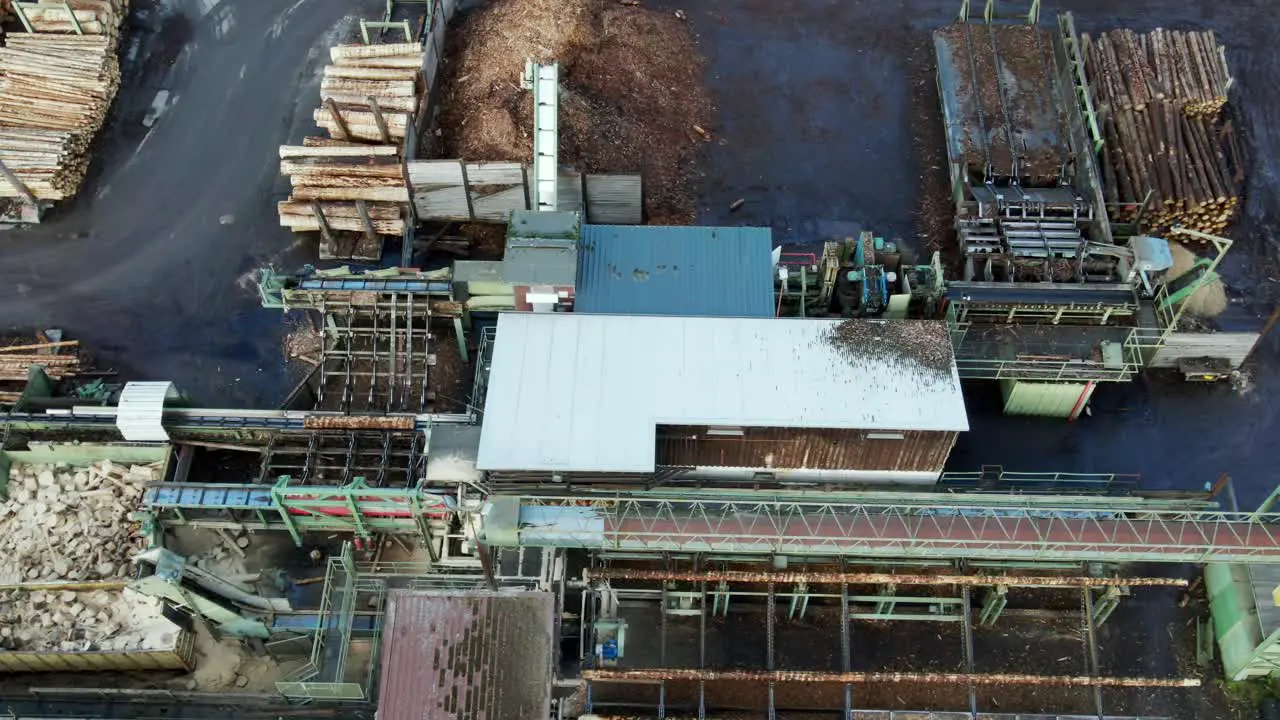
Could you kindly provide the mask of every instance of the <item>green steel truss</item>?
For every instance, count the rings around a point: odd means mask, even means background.
[[[361,538],[368,538],[381,533],[416,534],[426,541],[432,539],[431,520],[446,520],[452,517],[446,497],[414,488],[370,488],[362,478],[341,486],[312,486],[296,484],[290,476],[283,476],[273,485],[210,484],[200,483],[166,483],[150,487],[144,497],[145,508],[162,524],[183,524],[214,527],[229,526],[269,530],[286,530],[300,546],[305,532],[349,532]]]
[[[494,545],[518,544],[620,551],[794,554],[878,558],[961,558],[993,560],[1204,563],[1212,561],[1280,562],[1280,514],[1226,512],[1197,502],[1121,498],[1041,497],[987,494],[972,497],[871,491],[840,501],[622,495],[611,497],[489,497],[493,508],[483,534]],[[502,527],[511,517],[520,517],[516,527]],[[519,504],[518,512],[510,512],[510,504]]]

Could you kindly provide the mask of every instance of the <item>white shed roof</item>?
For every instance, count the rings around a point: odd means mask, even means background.
[[[943,322],[909,321],[629,316],[560,313],[505,313],[500,316],[488,384],[477,467],[484,470],[614,472],[650,472],[654,470],[656,425],[703,425],[888,430],[963,431],[969,429],[959,379]]]

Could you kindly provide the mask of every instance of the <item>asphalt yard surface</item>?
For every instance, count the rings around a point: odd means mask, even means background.
[[[291,269],[313,257],[276,223],[274,204],[288,190],[277,176],[276,146],[307,134],[324,47],[351,35],[356,17],[380,14],[377,0],[142,0],[135,3],[123,45],[125,81],[109,122],[98,142],[90,178],[78,199],[54,209],[44,225],[0,234],[0,327],[61,326],[126,377],[171,379],[203,405],[271,407],[294,383],[279,348],[287,326],[278,312],[261,310],[249,277],[263,263]],[[779,241],[802,243],[853,234],[866,227],[917,248],[921,189],[932,172],[924,138],[941,135],[931,74],[930,30],[953,20],[958,5],[949,0],[873,3],[802,0],[781,7],[765,0],[685,0],[678,3],[699,35],[718,112],[709,124],[723,143],[708,143],[699,189],[702,223],[770,225]],[[1140,472],[1153,487],[1192,488],[1231,472],[1244,505],[1259,501],[1274,483],[1270,461],[1280,446],[1280,340],[1273,336],[1256,355],[1247,393],[1156,378],[1098,390],[1089,415],[1074,423],[1003,417],[995,384],[976,384],[967,391],[973,430],[961,438],[950,463],[959,471],[995,463],[1014,470]],[[1280,181],[1272,161],[1280,147],[1280,60],[1269,46],[1280,21],[1261,0],[1226,3],[1143,0],[1121,4],[1090,1],[1051,3],[1044,15],[1071,9],[1083,31],[1118,27],[1211,27],[1226,45],[1239,92],[1233,100],[1253,153],[1247,203],[1224,272],[1232,284],[1233,313],[1255,317],[1268,311],[1275,296]],[[747,201],[734,213],[728,207],[739,197]]]

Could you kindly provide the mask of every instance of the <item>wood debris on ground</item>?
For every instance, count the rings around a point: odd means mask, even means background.
[[[1224,233],[1239,209],[1242,151],[1230,120],[1223,117],[1231,80],[1222,49],[1211,32],[1187,32],[1158,29],[1144,35],[1128,30],[1109,31],[1094,38],[1084,35],[1085,65],[1103,135],[1102,167],[1104,191],[1113,221],[1129,222],[1140,216],[1146,231],[1161,233],[1176,225],[1216,235]]]
[[[67,3],[82,34],[78,34],[64,4],[43,0],[38,5],[24,4],[24,14],[36,33],[9,32],[0,51],[0,160],[22,185],[18,187],[7,177],[0,174],[0,197],[55,201],[75,196],[88,170],[91,141],[102,125],[119,86],[120,74],[116,53],[122,20],[127,13],[127,0],[71,0]]]
[[[441,86],[441,138],[445,155],[473,161],[514,161],[532,157],[533,110],[531,96],[519,83],[527,59],[561,64],[560,163],[586,173],[641,173],[644,182],[646,219],[650,224],[689,224],[696,215],[696,198],[693,188],[698,153],[705,152],[705,139],[692,129],[695,125],[715,137],[714,108],[703,80],[703,64],[692,29],[670,11],[607,0],[492,0],[464,16],[456,30],[451,31]]]
[[[296,232],[321,232],[321,258],[377,259],[381,249],[381,235],[402,236],[407,226],[409,190],[403,168],[405,139],[414,126],[426,86],[420,74],[425,54],[418,42],[377,45],[341,45],[330,48],[331,63],[325,67],[320,91],[321,101],[313,116],[317,125],[330,137],[307,137],[301,146],[280,146],[281,173],[290,177],[292,196],[278,204],[280,224]]]

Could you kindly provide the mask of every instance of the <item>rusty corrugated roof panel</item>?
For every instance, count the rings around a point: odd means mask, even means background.
[[[549,593],[500,593],[488,591],[428,591],[392,590],[384,626],[378,710],[378,720],[525,720],[549,717],[553,654],[553,596]]]

